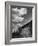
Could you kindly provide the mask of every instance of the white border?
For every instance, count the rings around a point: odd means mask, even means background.
[[[35,40],[35,6],[34,5],[31,5],[31,7],[33,7],[33,10],[32,10],[32,21],[33,23],[32,23],[32,32],[33,34],[32,34],[32,37],[29,37],[29,38],[15,38],[10,40],[10,42],[17,42],[17,41],[32,41]],[[28,5],[27,5],[28,6]],[[30,5],[29,6],[30,6]]]

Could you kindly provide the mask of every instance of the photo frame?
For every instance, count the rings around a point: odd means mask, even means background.
[[[20,2],[16,2],[6,1],[5,4],[5,44],[15,44],[28,43],[33,43],[37,42],[37,4],[36,3],[32,3]],[[23,20],[23,21],[22,22],[22,20]]]

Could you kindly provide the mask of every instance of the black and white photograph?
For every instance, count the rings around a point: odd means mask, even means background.
[[[11,9],[11,26],[12,38],[23,38],[27,37],[25,38],[32,37],[32,8],[30,7],[26,7],[24,8],[20,7],[16,7],[12,6]]]
[[[37,11],[36,7],[37,5],[33,3],[34,4],[30,3],[25,3],[21,2],[23,3],[19,2],[6,2],[5,4],[5,8],[6,14],[5,12],[6,17],[6,21],[4,22],[6,22],[6,26],[5,37],[5,43],[8,44],[13,43],[11,44],[16,43],[16,44],[19,43],[26,43],[30,42],[28,43],[32,42],[36,42],[37,40],[36,36],[37,37],[36,35],[37,33],[36,34],[37,30],[36,32],[36,26],[35,28],[36,24],[35,22],[37,14],[36,13],[36,9]]]

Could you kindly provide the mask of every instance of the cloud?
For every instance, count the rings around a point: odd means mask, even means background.
[[[27,8],[19,8],[21,9],[16,8],[12,8],[12,10],[18,14],[18,16],[24,16],[22,15],[27,14]]]
[[[24,19],[24,17],[20,17],[16,15],[13,15],[14,19],[11,21],[16,22],[22,22]]]

